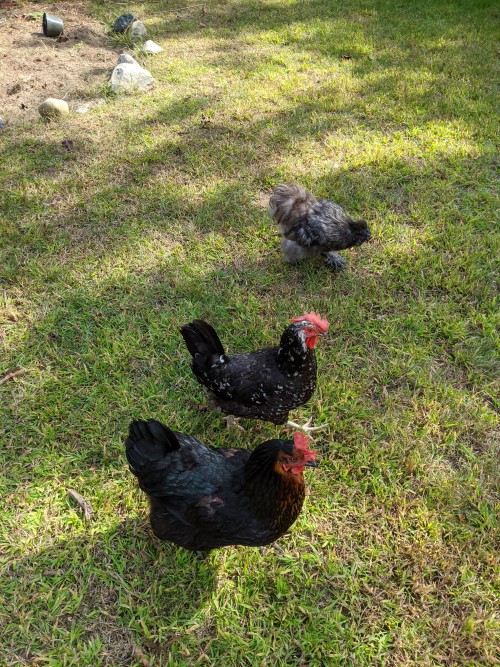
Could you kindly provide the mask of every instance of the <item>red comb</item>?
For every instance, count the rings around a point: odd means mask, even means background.
[[[311,440],[308,436],[298,431],[296,431],[293,436],[294,448],[299,451],[303,456],[306,461],[314,461],[316,457],[316,450],[310,450],[309,447]]]
[[[313,324],[323,333],[327,331],[329,327],[329,323],[326,319],[322,319],[320,315],[313,312],[309,312],[311,313],[306,313],[302,316],[290,319],[293,322],[299,322],[305,320],[307,320]]]

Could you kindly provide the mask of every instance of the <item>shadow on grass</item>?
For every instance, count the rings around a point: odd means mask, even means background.
[[[351,137],[367,133],[388,143],[401,131],[440,133],[433,122],[458,123],[457,133],[467,127],[472,135],[477,128],[478,99],[469,82],[459,81],[448,95],[449,79],[422,47],[407,60],[397,61],[398,75],[390,69],[395,63],[341,62],[334,73],[341,76],[343,66],[359,75],[347,97],[335,75],[327,84],[303,80],[300,89],[281,94],[286,108],[243,119],[224,117],[224,106],[213,93],[171,101],[132,126],[127,119],[119,120],[107,140],[113,151],[83,130],[75,139],[75,149],[69,153],[61,144],[66,129],[56,129],[50,142],[16,133],[7,134],[0,156],[27,185],[2,194],[8,226],[5,238],[4,278],[8,284],[28,279],[35,269],[41,276],[52,258],[64,259],[64,268],[85,258],[106,259],[152,228],[171,234],[174,242],[188,245],[195,235],[212,231],[223,234],[250,232],[252,226],[272,228],[266,214],[252,202],[261,189],[266,192],[283,177],[279,162],[294,154],[297,141],[324,142],[329,135]],[[436,194],[436,207],[444,197],[457,197],[457,188],[466,188],[478,179],[488,149],[470,138],[469,155],[436,155],[426,162],[416,153],[406,160],[384,157],[355,169],[331,171],[310,184],[322,195],[336,199],[351,212],[370,219],[373,203],[379,216],[395,212],[401,217],[408,215],[412,194]],[[329,17],[351,23],[351,29],[367,38],[373,28],[389,50],[397,27],[379,7],[333,7],[320,1],[290,3],[285,10],[279,3],[256,4],[252,2],[219,4],[209,9],[240,30],[293,26],[294,21],[317,19],[312,28],[293,45],[299,50],[319,49],[319,53],[334,41],[330,30],[321,28],[318,22]],[[223,34],[218,49],[234,55],[217,64],[225,74],[248,75],[265,67],[267,56],[256,57],[248,45]],[[455,64],[464,46],[440,32],[439,21],[433,35],[441,38],[440,57]],[[446,11],[446,26],[452,37],[463,23],[466,3]],[[171,24],[170,16],[154,27],[160,32],[170,30],[178,39],[186,32],[197,32],[196,26]],[[425,28],[435,19],[430,2],[417,18]],[[135,137],[124,155],[113,150],[131,131]],[[177,122],[183,126],[163,141],[157,135]],[[445,179],[450,187],[437,189],[435,183]],[[307,158],[299,160],[301,171],[307,170]],[[471,173],[470,180],[463,183],[464,173]],[[28,185],[35,178],[39,190]],[[20,229],[25,243],[17,242]],[[282,65],[286,68],[287,56],[284,52]],[[478,77],[479,86],[489,84]],[[328,154],[320,159],[328,165]],[[425,33],[429,44],[434,36]],[[271,63],[280,55],[271,54]],[[381,91],[386,102],[380,105]],[[350,144],[345,150],[358,150]]]
[[[12,487],[31,459],[31,447],[63,456],[56,474],[71,471],[73,453],[81,466],[115,467],[117,458],[122,458],[127,425],[132,418],[157,417],[173,428],[190,433],[215,446],[230,446],[234,440],[249,448],[274,430],[269,424],[262,430],[251,422],[251,435],[241,437],[223,431],[220,413],[199,414],[196,406],[206,398],[189,369],[189,356],[178,331],[181,325],[197,317],[213,322],[229,354],[276,344],[290,317],[313,309],[328,317],[332,326],[329,340],[317,348],[320,377],[318,393],[306,408],[334,425],[338,437],[355,445],[356,438],[372,438],[371,423],[383,403],[390,402],[392,393],[401,400],[401,424],[408,421],[406,401],[421,396],[446,402],[458,420],[459,406],[454,397],[475,395],[469,406],[479,423],[464,422],[464,434],[476,452],[484,434],[482,396],[489,401],[488,384],[494,381],[496,370],[494,333],[469,322],[473,314],[472,297],[481,303],[493,298],[493,285],[485,275],[471,285],[464,280],[481,261],[488,262],[488,246],[474,251],[474,234],[460,236],[460,252],[449,256],[446,271],[436,271],[434,259],[456,219],[445,220],[427,246],[387,247],[382,263],[370,256],[370,245],[364,251],[365,257],[352,254],[352,270],[338,276],[313,262],[295,267],[284,264],[278,250],[250,257],[232,252],[227,257],[214,235],[196,243],[185,259],[169,253],[151,267],[137,261],[124,272],[111,272],[104,279],[73,281],[62,288],[29,328],[23,342],[30,375],[0,388],[9,399],[4,428],[23,422],[26,439],[21,442],[10,472]],[[456,448],[455,417],[447,417],[453,428],[441,436],[452,453]],[[331,395],[328,403],[320,399],[322,384]],[[426,276],[434,271],[431,283]],[[366,404],[368,395],[375,404]]]
[[[233,40],[241,31],[287,28],[278,38],[284,45],[336,60],[344,51],[354,59],[338,64],[357,73],[355,100],[343,99],[337,81],[284,93],[284,109],[231,120],[214,93],[174,100],[136,122],[118,117],[105,143],[84,125],[75,128],[74,152],[60,148],[68,127],[53,128],[48,140],[11,133],[3,135],[2,159],[18,189],[2,191],[8,228],[1,271],[15,307],[22,294],[32,305],[7,325],[25,329],[8,353],[9,363],[26,365],[28,373],[0,387],[5,407],[0,426],[10,460],[5,484],[10,493],[82,471],[90,488],[107,479],[114,492],[128,474],[123,461],[123,440],[132,417],[156,417],[215,446],[252,446],[277,430],[257,423],[246,436],[227,434],[213,414],[196,412],[204,394],[192,378],[178,327],[195,316],[212,321],[231,352],[275,343],[290,316],[314,308],[333,321],[329,342],[317,348],[321,382],[309,408],[332,425],[332,442],[325,443],[324,455],[342,449],[337,478],[357,480],[356,500],[399,503],[393,491],[408,485],[410,500],[456,514],[448,526],[478,536],[477,526],[490,528],[488,494],[470,471],[467,489],[457,501],[458,481],[446,471],[429,484],[428,467],[445,456],[476,468],[493,421],[494,337],[485,304],[493,301],[493,237],[481,211],[493,202],[489,184],[492,150],[482,136],[469,81],[462,79],[447,99],[445,76],[433,61],[425,89],[411,88],[426,71],[441,25],[437,21],[431,35],[420,36],[430,22],[415,18],[418,52],[397,65],[411,82],[405,86],[391,71],[395,59],[414,48],[407,37],[390,53],[399,28],[392,11],[315,2],[288,5],[240,2],[215,6],[228,28],[219,47],[222,74],[260,75],[266,63]],[[216,584],[212,566],[166,544],[156,549],[143,522],[131,520],[108,531],[64,539],[10,564],[6,589],[10,628],[26,628],[26,662],[42,654],[59,660],[64,645],[76,663],[96,664],[95,655],[114,665],[129,659],[135,644],[149,655],[165,655],[176,633],[200,633],[224,654],[233,638],[215,637],[204,611]],[[313,262],[294,268],[283,264],[271,221],[254,197],[293,172],[293,159],[303,175],[315,161],[300,151],[300,141],[323,148],[321,170],[301,178],[316,194],[336,199],[352,214],[366,217],[373,227],[374,242],[350,253],[351,270],[337,277]],[[368,594],[376,618],[360,630],[368,606],[357,590],[340,589],[350,573],[339,566],[332,582],[314,561],[314,609],[308,616],[309,590],[301,582],[286,596],[288,574],[280,578],[281,599],[273,572],[261,567],[245,576],[262,580],[247,596],[248,605],[260,596],[291,604],[289,618],[299,619],[311,653],[342,636],[342,628],[355,627],[355,641],[383,641],[372,632],[386,604],[432,615],[429,595],[396,603],[402,589],[395,561],[393,586]],[[313,25],[308,38],[293,35],[293,23],[320,17],[319,8],[352,21],[383,40],[379,63],[361,62],[362,50],[349,50],[350,32],[339,43]],[[382,138],[389,147],[348,169],[329,167],[328,134],[354,139],[349,150]],[[465,2],[440,8],[453,22],[438,57],[456,64],[462,44],[454,39],[468,20]],[[432,135],[408,157],[391,155],[391,142],[404,131]],[[197,23],[166,19],[157,34],[196,35]],[[458,129],[443,149],[433,150],[433,140],[453,122]],[[254,635],[269,635],[264,601],[262,620],[252,618]],[[442,591],[444,608],[460,562],[457,557]],[[463,627],[455,625],[453,639],[443,624],[447,655]],[[383,556],[377,576],[390,578],[389,557]],[[398,510],[383,534],[392,535],[401,518]],[[342,539],[358,549],[360,536],[355,530]],[[394,618],[377,626],[385,642]],[[296,648],[285,664],[304,664]],[[332,623],[318,628],[317,609]],[[368,536],[374,517],[367,515],[362,526]],[[403,524],[399,537],[405,543],[411,532]],[[446,540],[436,570],[446,563]],[[238,608],[231,616],[244,624],[245,616]],[[487,71],[476,84],[488,90]],[[380,91],[397,101],[381,103]],[[29,628],[42,626],[33,642]],[[471,517],[469,505],[485,509]],[[373,559],[367,552],[365,564],[371,571]],[[333,540],[330,524],[322,538]],[[428,534],[416,537],[427,548]],[[343,502],[335,516],[344,519]],[[444,105],[431,103],[437,93]],[[406,114],[393,113],[399,103]],[[365,578],[373,586],[372,570]]]
[[[310,308],[342,321],[345,345],[360,346],[360,354],[369,359],[374,348],[386,358],[384,322],[395,310],[394,327],[406,335],[390,352],[415,359],[415,339],[422,336],[439,359],[444,358],[461,384],[491,378],[492,334],[476,325],[463,324],[478,303],[494,297],[491,264],[493,240],[476,208],[492,194],[475,188],[478,181],[489,181],[492,152],[488,145],[470,136],[464,146],[454,135],[441,150],[432,149],[433,136],[409,156],[392,156],[390,146],[400,128],[391,125],[373,131],[385,112],[370,120],[356,101],[338,103],[334,82],[285,95],[288,109],[246,119],[229,119],[213,93],[168,102],[135,123],[118,117],[105,143],[76,127],[75,148],[70,154],[59,144],[68,129],[56,128],[48,146],[42,139],[10,133],[0,153],[23,183],[15,191],[3,190],[8,229],[4,237],[3,285],[27,289],[37,311],[23,338],[26,362],[40,366],[41,392],[29,388],[13,402],[12,419],[32,408],[28,423],[45,446],[89,446],[100,461],[105,441],[113,441],[132,417],[172,409],[166,420],[191,423],[185,408],[185,392],[194,388],[177,328],[195,316],[218,322],[229,347],[236,338],[239,351],[275,343],[289,317]],[[313,262],[295,268],[282,264],[275,227],[262,206],[255,203],[256,193],[266,192],[289,171],[279,163],[296,154],[299,169],[307,170],[308,157],[302,159],[295,143],[306,139],[322,150],[323,169],[304,179],[318,196],[332,197],[354,215],[366,218],[372,227],[375,242],[350,253],[352,271],[337,277]],[[324,142],[327,134],[351,136],[364,132],[363,141],[382,138],[387,148],[350,169],[331,168]],[[417,92],[408,102],[412,132],[433,127],[411,110],[419,101]],[[132,130],[134,139],[123,153],[112,150]],[[359,95],[377,96],[371,82],[359,82]],[[393,382],[392,373],[402,373],[399,367],[378,374],[377,382]],[[413,307],[429,314],[424,324],[411,311]],[[165,139],[161,133],[178,124],[179,128]],[[416,364],[421,368],[433,360],[424,356]],[[50,393],[53,401],[47,407],[44,392]],[[335,374],[335,361],[326,366]],[[13,364],[19,362],[13,349]]]
[[[56,143],[51,146],[16,141],[3,150],[7,159],[34,149],[36,171],[65,170],[63,178],[71,189],[67,191],[69,203],[65,201],[65,186],[47,193],[48,202],[42,201],[39,193],[16,190],[2,193],[7,217],[10,222],[4,240],[8,259],[11,252],[12,265],[4,261],[4,277],[16,282],[24,276],[28,278],[33,259],[43,271],[44,261],[64,254],[64,265],[90,258],[112,258],[113,254],[154,228],[186,247],[201,234],[213,232],[224,235],[234,241],[239,233],[248,238],[252,228],[274,230],[266,212],[253,201],[261,189],[281,180],[275,167],[266,164],[275,160],[274,147],[278,142],[283,153],[294,136],[310,134],[313,139],[320,129],[310,119],[315,110],[298,106],[295,110],[297,117],[295,121],[275,119],[271,128],[265,120],[245,124],[245,129],[223,124],[209,129],[194,128],[172,140],[163,141],[152,150],[142,149],[122,162],[107,162],[104,154],[99,162],[99,174],[113,173],[114,184],[99,183],[77,194],[71,184],[72,173],[81,171],[79,149],[69,158]],[[412,197],[417,204],[426,196],[429,207],[439,207],[445,198],[456,201],[457,216],[467,212],[458,202],[467,199],[467,189],[487,172],[490,155],[471,145],[428,159],[412,155],[408,159],[385,157],[351,170],[333,169],[314,181],[317,196],[329,196],[342,203],[349,212],[371,220],[374,208],[378,217],[393,213],[404,219],[408,214]],[[198,100],[188,113],[178,104],[144,120],[137,129],[137,146],[141,146],[145,128],[173,117],[182,118],[203,108],[203,100]],[[201,169],[210,173],[211,184],[205,183],[205,193],[193,193]],[[257,138],[254,147],[244,148],[249,134]],[[25,244],[16,244],[20,228],[25,230]],[[239,152],[228,158],[228,143],[238,147]],[[55,192],[57,201],[49,201]]]
[[[365,3],[362,7],[354,0],[349,0],[339,5],[321,0],[311,0],[305,3],[301,0],[289,1],[285,6],[279,0],[260,2],[253,0],[241,0],[225,2],[207,2],[202,5],[195,4],[191,7],[180,1],[177,7],[172,3],[154,3],[152,11],[162,10],[153,28],[156,35],[163,34],[176,36],[186,34],[203,35],[199,22],[203,20],[205,28],[223,30],[234,32],[268,30],[276,31],[283,27],[293,32],[294,23],[326,21],[330,19],[345,21],[352,29],[377,27],[382,35],[404,39],[407,35],[424,37],[433,26],[436,35],[442,34],[442,25],[453,25],[457,32],[462,32],[473,17],[482,22],[484,10],[494,12],[496,6],[493,1],[476,7],[466,0],[450,3],[444,7],[431,0],[420,3],[418,10],[409,12],[399,7],[387,7],[375,2]],[[113,2],[99,2],[95,11],[113,10]],[[421,23],[427,30],[417,30]],[[336,39],[343,39],[340,33]]]
[[[173,628],[184,630],[202,619],[204,606],[209,602],[216,587],[216,570],[209,560],[202,562],[193,554],[166,543],[160,543],[152,537],[143,520],[126,520],[106,532],[93,531],[93,521],[86,536],[59,538],[51,545],[22,558],[14,558],[7,567],[3,579],[5,592],[2,614],[9,625],[25,628],[26,646],[9,646],[11,657],[17,656],[25,664],[37,659],[59,659],[69,651],[76,658],[83,661],[95,654],[96,664],[117,665],[134,663],[140,656],[137,647],[146,653],[161,653],[179,635]],[[36,636],[30,635],[29,626],[35,620],[37,627]]]

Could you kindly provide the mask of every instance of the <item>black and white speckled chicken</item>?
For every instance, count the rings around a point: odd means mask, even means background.
[[[323,255],[326,265],[337,270],[346,267],[346,262],[336,251],[358,246],[370,239],[371,233],[365,221],[351,219],[338,204],[325,199],[318,200],[300,185],[280,185],[275,188],[269,202],[269,212],[275,221],[283,238],[281,245],[286,261],[294,263],[316,255]]]
[[[194,437],[175,432],[155,420],[132,422],[126,444],[126,454],[132,473],[138,478],[140,488],[149,496],[151,525],[156,536],[193,551],[203,551],[230,545],[262,546],[270,544],[283,535],[299,516],[305,496],[303,472],[306,466],[315,466],[316,453],[309,449],[309,438],[301,433],[294,433],[294,440],[269,440],[257,446],[254,451],[239,449],[208,448]]]
[[[181,331],[188,349],[192,356],[192,369],[198,381],[209,389],[218,407],[229,416],[263,420],[278,424],[283,424],[309,431],[321,427],[300,426],[293,422],[287,422],[289,411],[306,403],[312,395],[316,386],[317,369],[314,349],[319,337],[327,331],[329,325],[327,320],[312,312],[294,319],[283,333],[279,345],[247,353],[227,355],[214,328],[203,320],[196,320],[181,327]]]

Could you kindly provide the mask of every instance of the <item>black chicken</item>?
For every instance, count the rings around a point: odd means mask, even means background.
[[[192,358],[192,369],[198,381],[209,389],[222,411],[231,416],[258,419],[278,424],[285,424],[308,431],[323,427],[310,427],[308,422],[303,426],[287,421],[289,411],[306,403],[312,395],[316,386],[317,369],[314,349],[319,336],[323,335],[329,327],[327,320],[312,312],[297,318],[292,318],[292,323],[283,332],[279,345],[243,354],[227,355],[214,328],[203,320],[196,320],[182,326],[181,332]]]
[[[270,440],[258,445],[254,451],[237,449],[217,449],[205,446],[194,437],[174,432],[156,420],[132,421],[125,445],[127,458],[132,472],[138,479],[140,488],[149,496],[151,525],[155,535],[192,551],[206,551],[214,548],[232,545],[261,546],[270,544],[283,535],[299,516],[305,496],[304,467],[315,465],[316,452],[309,449],[309,437],[297,432],[292,440]]]
[[[283,238],[281,245],[286,261],[293,263],[312,256],[320,254],[324,257],[327,265],[337,270],[344,268],[347,263],[336,251],[361,245],[371,237],[371,233],[365,221],[351,219],[339,205],[325,199],[318,200],[300,185],[280,185],[275,188],[269,202],[269,212],[275,221]]]

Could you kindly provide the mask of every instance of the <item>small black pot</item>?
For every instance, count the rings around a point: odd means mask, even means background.
[[[62,20],[57,17],[44,13],[43,18],[42,24],[44,36],[51,37],[57,37],[63,33],[64,24]]]

